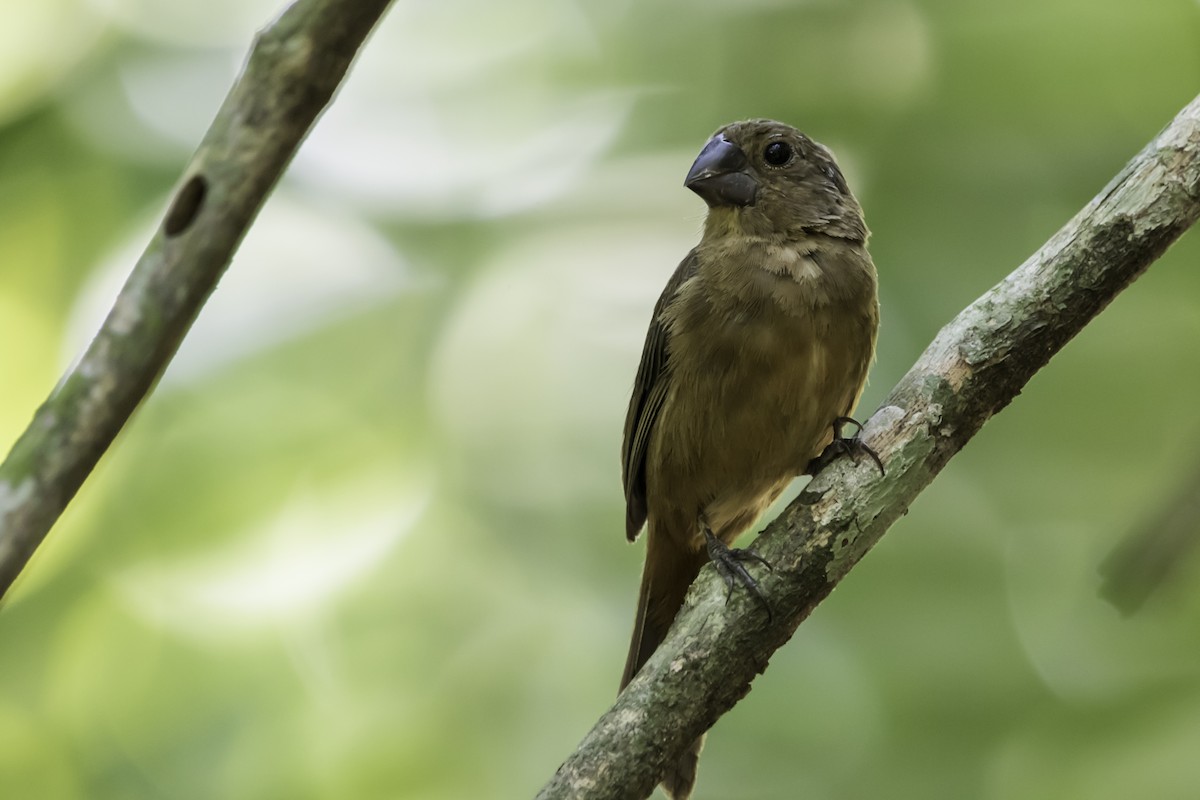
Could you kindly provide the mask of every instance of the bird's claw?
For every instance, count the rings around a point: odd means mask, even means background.
[[[874,449],[861,440],[863,425],[852,417],[837,417],[833,422],[833,440],[822,452],[808,463],[805,473],[814,476],[840,456],[846,455],[857,461],[860,455],[868,455],[878,468],[883,477],[886,473],[882,461]],[[847,425],[854,425],[858,430],[852,438],[844,436],[842,430]]]
[[[727,587],[726,604],[730,600],[736,583],[740,583],[763,607],[768,616],[768,626],[773,622],[773,613],[770,605],[755,579],[744,566],[745,562],[753,561],[765,566],[768,570],[772,570],[770,563],[756,553],[747,549],[731,548],[712,533],[711,529],[706,523],[702,527],[706,539],[709,558],[715,565]]]

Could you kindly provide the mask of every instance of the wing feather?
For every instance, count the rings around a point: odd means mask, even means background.
[[[627,536],[631,541],[636,538],[645,522],[648,513],[646,491],[646,458],[655,423],[668,393],[669,383],[667,379],[670,333],[662,319],[662,313],[675,297],[682,284],[696,273],[698,260],[694,249],[684,259],[673,273],[656,304],[647,334],[628,409],[624,429],[622,452],[622,474],[626,504],[626,520]]]

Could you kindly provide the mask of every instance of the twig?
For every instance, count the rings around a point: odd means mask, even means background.
[[[740,594],[726,607],[724,586],[710,567],[701,573],[666,641],[540,792],[539,799],[647,798],[666,765],[749,691],[751,681],[814,608],[905,511],[921,491],[992,415],[1009,403],[1036,372],[1200,216],[1200,99],[1196,98],[1097,197],[1026,262],[947,324],[868,422],[863,436],[888,465],[882,480],[874,464],[839,461],[819,474],[751,546],[775,567],[758,579],[775,612],[775,623],[769,627],[758,604]]]
[[[320,113],[327,106],[364,40],[389,5],[389,0],[297,0],[256,37],[245,66],[187,168],[162,225],[139,260],[102,327],[77,365],[63,377],[0,467],[0,596],[4,595],[72,497],[166,367],[265,200]]]

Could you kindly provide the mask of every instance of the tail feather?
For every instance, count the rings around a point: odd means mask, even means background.
[[[623,690],[662,642],[684,600],[688,589],[708,558],[703,550],[694,552],[683,550],[655,535],[652,529],[647,537],[647,553],[639,594],[639,599],[632,640],[621,682]],[[699,755],[705,739],[701,735],[677,761],[668,767],[662,779],[663,788],[673,800],[688,800],[695,783]]]
[[[694,788],[696,781],[699,757],[706,737],[702,735],[695,740],[676,762],[668,767],[661,780],[662,787],[672,800],[688,800]]]
[[[647,551],[639,593],[639,599],[632,639],[620,686],[621,690],[627,685],[662,642],[685,598],[688,589],[707,560],[705,551],[687,551],[657,537],[652,529],[647,537]]]

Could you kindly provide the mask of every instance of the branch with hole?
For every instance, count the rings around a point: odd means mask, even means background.
[[[281,174],[342,81],[360,47],[389,4],[389,0],[297,0],[257,36],[243,70],[187,168],[162,225],[133,270],[105,322],[77,365],[63,377],[0,466],[0,597],[6,593],[50,529],[169,362]]]

